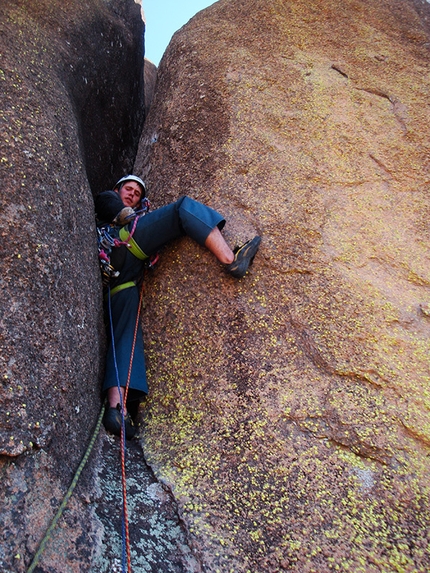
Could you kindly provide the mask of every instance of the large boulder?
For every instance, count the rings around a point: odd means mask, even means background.
[[[0,439],[2,549],[0,553],[1,571],[25,571],[63,497],[88,443],[100,409],[99,384],[103,361],[103,325],[92,194],[112,185],[112,180],[132,167],[143,120],[143,24],[140,7],[132,0],[94,0],[90,2],[51,0],[2,0],[0,10],[2,26],[1,99],[2,136],[1,147],[2,189],[1,193],[2,289],[1,316],[1,377],[2,381]],[[51,572],[86,571],[95,545],[95,524],[90,518],[89,492],[90,480],[88,474],[78,498],[73,500],[68,518],[57,540],[56,550],[47,551],[46,565]]]
[[[264,240],[249,275],[239,282],[225,275],[210,253],[183,238],[163,253],[158,270],[147,276],[144,322],[150,384],[150,399],[141,414],[148,462],[177,499],[189,540],[204,571],[273,572],[285,571],[422,572],[429,570],[430,373],[429,156],[429,4],[407,0],[245,1],[221,0],[196,16],[175,35],[159,66],[157,88],[134,170],[146,178],[155,207],[186,193],[223,212],[227,219],[226,238],[233,245],[259,233]]]

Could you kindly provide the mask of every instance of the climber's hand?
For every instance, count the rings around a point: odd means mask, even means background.
[[[123,226],[133,221],[136,215],[135,211],[130,207],[124,207],[116,216],[113,220],[114,225]]]

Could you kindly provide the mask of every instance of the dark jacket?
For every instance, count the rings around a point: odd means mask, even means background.
[[[97,220],[99,224],[106,223],[111,223],[118,214],[125,206],[122,201],[118,193],[114,191],[104,191],[98,195],[95,199],[95,208]]]

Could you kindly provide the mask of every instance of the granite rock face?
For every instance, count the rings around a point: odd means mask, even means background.
[[[103,325],[92,194],[104,189],[132,165],[143,120],[143,23],[138,5],[133,0],[77,2],[3,0],[0,7],[2,27],[1,98],[1,158],[2,180],[1,203],[1,381],[0,465],[2,474],[1,503],[2,545],[0,555],[1,571],[25,571],[71,480],[86,447],[100,409],[99,383],[103,360]],[[95,546],[97,525],[91,518],[89,504],[94,489],[88,473],[59,534],[56,552],[47,553],[44,572],[88,571],[88,563]]]
[[[134,169],[146,178],[155,208],[186,193],[223,212],[228,222],[224,235],[233,246],[257,233],[263,236],[262,247],[248,276],[239,282],[227,276],[211,255],[185,238],[166,249],[156,270],[146,275],[145,335],[151,393],[140,413],[142,444],[159,481],[144,479],[137,443],[132,446],[128,469],[134,566],[156,571],[191,572],[423,572],[430,570],[429,458],[429,159],[429,4],[420,0],[328,0],[323,3],[304,1],[222,0],[198,15],[174,37],[161,63],[153,102]],[[129,0],[79,2],[3,0],[0,7],[2,30],[1,98],[2,233],[1,314],[2,413],[0,427],[2,492],[0,566],[5,573],[26,571],[43,535],[61,501],[91,435],[100,406],[98,388],[104,355],[100,284],[96,258],[92,196],[131,168],[146,104],[142,81],[155,85],[155,69],[143,64],[141,7]],[[120,571],[120,477],[114,467],[119,442],[103,434],[37,570],[53,573]]]
[[[227,276],[211,255],[185,238],[164,252],[157,271],[147,276],[145,326],[151,397],[141,413],[144,446],[150,465],[175,494],[191,545],[204,571],[265,572],[424,572],[430,569],[429,536],[430,405],[429,142],[429,5],[424,2],[389,0],[265,1],[222,0],[196,16],[175,35],[160,64],[155,98],[141,141],[135,171],[148,181],[150,198],[157,207],[186,193],[221,211],[227,219],[225,237],[233,246],[258,233],[264,240],[249,275],[239,282]]]
[[[158,68],[149,60],[145,58],[144,65],[144,80],[145,102],[145,117],[148,116],[154,95],[156,86],[157,74]]]

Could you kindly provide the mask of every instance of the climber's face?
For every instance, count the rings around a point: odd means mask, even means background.
[[[126,181],[117,191],[125,206],[135,208],[139,203],[141,199],[142,195],[142,190],[140,186],[137,182],[133,181]]]

